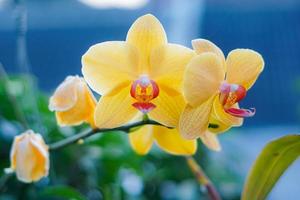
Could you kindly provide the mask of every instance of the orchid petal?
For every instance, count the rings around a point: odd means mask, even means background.
[[[143,126],[137,130],[129,134],[129,138],[130,144],[133,149],[137,154],[144,155],[148,153],[151,148],[152,145],[154,140],[153,137],[153,126],[151,125],[145,125]]]
[[[197,149],[197,141],[195,140],[188,140],[182,137],[179,133],[177,129],[169,129],[165,127],[159,126],[154,126],[153,129],[154,136],[157,143],[160,148],[169,153],[175,155],[191,155],[195,153]]]
[[[24,135],[17,135],[19,136],[15,136],[12,146],[10,153],[11,166],[9,167],[13,170],[15,170],[16,166],[16,157],[18,149],[19,142],[26,136]]]
[[[121,83],[127,81],[132,80],[138,76],[137,72],[138,62],[138,53],[135,47],[130,45],[125,42],[115,41],[111,41],[109,42],[105,42],[94,45],[83,55],[82,60],[82,72],[85,79],[91,88],[98,93],[102,95],[106,94],[112,90]]]
[[[209,99],[209,98],[217,93],[221,84],[224,79],[225,73],[220,60],[216,54],[210,52],[208,53],[203,53],[194,57],[187,66],[187,68],[184,77],[183,87],[184,91],[184,95],[188,103],[192,106],[197,106],[202,104]]]
[[[221,60],[225,71],[226,71],[225,66],[226,68],[225,61],[225,57],[221,49],[216,45],[212,42],[208,40],[204,39],[194,39],[196,40],[192,40],[192,44],[193,48],[197,54],[203,54],[201,53],[211,52],[216,54]]]
[[[180,118],[179,128],[180,132],[184,138],[189,139],[195,139],[199,137],[205,133],[208,128],[209,123],[209,119],[212,109],[214,96],[199,106],[196,107],[192,107],[189,105],[186,106]]]
[[[157,48],[152,52],[150,61],[151,65],[150,77],[166,85],[175,89],[182,89],[182,82],[183,76],[186,66],[191,59],[195,55],[192,50],[183,46],[175,44],[167,44],[161,46]]]
[[[72,126],[81,124],[82,122],[86,122],[90,123],[93,127],[95,126],[94,119],[94,112],[96,104],[96,101],[92,93],[85,82],[81,81],[81,82],[77,84],[76,91],[77,100],[75,104],[75,105],[68,110],[64,111],[57,111],[56,114],[57,123],[61,126]]]
[[[31,143],[31,147],[34,155],[35,164],[33,168],[32,167],[31,177],[33,181],[36,181],[40,179],[41,177],[49,175],[48,174],[49,166],[48,151],[46,151],[44,145],[46,144],[42,143],[42,144],[36,141],[32,141]]]
[[[30,129],[21,135],[16,137],[14,144],[16,146],[11,150],[16,152],[12,153],[15,157],[13,162],[15,162],[15,169],[17,177],[20,180],[27,183],[39,180],[43,177],[48,175],[49,165],[49,155],[47,146],[40,135],[34,133]]]
[[[131,105],[134,103],[134,99],[130,96],[130,85],[128,85],[124,87],[124,86],[117,88],[106,95],[102,96],[99,101],[96,107],[95,114],[95,122],[97,127],[100,128],[114,128],[123,125],[131,120],[137,115],[138,111],[138,110]]]
[[[212,133],[208,131],[205,132],[205,133],[200,136],[201,140],[203,143],[204,144],[210,149],[216,151],[220,151],[221,149],[221,147],[218,139],[216,134]]]
[[[152,102],[156,107],[151,111],[148,114],[150,118],[169,127],[174,127],[178,125],[178,120],[179,122],[180,115],[185,105],[184,99],[181,93],[168,87],[163,85],[163,84],[158,83],[158,84],[160,88],[160,93],[157,98],[153,99]]]
[[[241,85],[247,89],[250,89],[264,68],[264,61],[261,55],[258,53],[252,50],[248,49],[238,49],[231,51],[228,56],[226,61],[227,65],[227,72],[226,79],[228,83],[236,84]]]
[[[139,53],[140,57],[139,64],[137,65],[140,69],[136,70],[140,73],[148,73],[150,70],[150,56],[152,51],[158,46],[163,45],[167,43],[167,39],[165,31],[163,27],[157,18],[150,14],[147,14],[137,19],[132,25],[127,34],[126,42],[136,47]]]
[[[75,105],[77,101],[77,86],[81,81],[81,79],[77,76],[68,76],[57,88],[54,93],[51,97],[49,101],[49,110],[52,111],[64,111],[69,109]]]
[[[223,133],[227,131],[231,128],[231,125],[226,124],[221,121],[216,117],[214,112],[212,112],[209,120],[209,124],[214,125],[216,126],[214,127],[209,127],[209,132],[211,132],[215,134],[218,134]]]

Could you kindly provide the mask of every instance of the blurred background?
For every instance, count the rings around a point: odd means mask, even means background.
[[[150,12],[160,19],[166,30],[170,42],[191,46],[190,41],[196,38],[204,38],[213,41],[227,54],[231,50],[237,48],[249,48],[260,52],[265,60],[265,69],[241,105],[247,107],[256,107],[257,112],[254,118],[246,119],[243,127],[234,129],[220,136],[223,151],[219,153],[210,152],[199,144],[199,150],[196,157],[221,192],[224,199],[232,200],[238,199],[248,170],[261,149],[269,140],[286,134],[299,133],[300,107],[300,0],[246,0],[242,1],[234,0],[163,0],[38,0],[0,0],[0,61],[4,67],[0,77],[0,168],[0,199],[52,199],[60,193],[74,195],[81,193],[89,199],[158,199],[175,200],[206,199],[203,189],[199,188],[188,168],[182,164],[184,158],[167,155],[155,147],[149,155],[142,157],[137,155],[130,149],[126,135],[121,133],[97,135],[90,138],[81,146],[73,145],[51,155],[52,162],[50,176],[37,183],[28,185],[17,182],[14,178],[7,180],[1,170],[9,166],[9,150],[13,137],[22,131],[25,121],[36,131],[42,133],[48,142],[56,141],[86,128],[84,125],[76,128],[60,128],[56,126],[54,115],[47,110],[48,97],[59,83],[68,75],[81,74],[81,56],[93,44],[109,40],[125,40],[127,30],[135,19]],[[280,180],[268,198],[272,200],[291,199],[300,199],[298,182],[300,162],[298,160]],[[7,72],[9,81],[5,80]]]

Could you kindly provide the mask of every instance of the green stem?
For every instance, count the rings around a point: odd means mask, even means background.
[[[129,133],[131,129],[144,125],[151,125],[164,126],[164,127],[172,129],[174,127],[168,127],[155,121],[149,119],[145,119],[145,118],[141,121],[129,124],[124,126],[113,128],[107,128],[99,129],[101,128],[90,129],[86,130],[75,135],[69,137],[62,140],[49,145],[49,150],[53,151],[64,147],[70,144],[76,143],[77,142],[92,135],[99,133],[114,131],[122,131],[126,133]],[[208,124],[210,128],[214,128],[219,125],[212,124]]]
[[[100,133],[114,131],[122,131],[126,133],[130,133],[130,129],[144,125],[148,124],[152,125],[165,126],[153,120],[144,120],[142,121],[136,122],[131,124],[119,127],[108,129],[104,128],[104,129],[95,128],[97,129],[89,129],[87,130],[62,140],[49,145],[49,150],[56,150],[64,147],[70,144],[71,144],[75,143],[81,139],[83,139],[95,134]],[[170,128],[172,127],[168,127],[166,128]]]
[[[190,156],[187,156],[186,159],[187,163],[189,167],[193,173],[198,182],[205,187],[208,194],[211,200],[221,200],[221,198],[218,192],[213,184],[203,170],[200,165],[196,162],[194,158]]]
[[[62,140],[49,145],[49,150],[53,151],[64,147],[70,144],[76,143],[77,142],[82,139],[86,138],[92,135],[99,133],[114,131],[122,131],[126,133],[129,133],[131,129],[144,125],[151,125],[164,126],[164,127],[172,129],[174,127],[168,127],[155,121],[149,119],[145,119],[145,118],[141,121],[129,124],[124,126],[113,128],[105,128],[101,129],[97,128],[93,129],[89,129],[72,136],[69,137]],[[209,127],[212,128],[216,127],[218,125],[213,124],[209,124]]]

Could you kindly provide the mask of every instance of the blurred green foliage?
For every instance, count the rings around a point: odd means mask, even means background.
[[[61,128],[56,125],[54,114],[48,110],[48,96],[35,89],[35,79],[30,76],[11,76],[8,82],[0,78],[0,170],[0,200],[9,200],[22,199],[26,200],[45,199],[87,199],[91,200],[102,199],[112,200],[127,199],[166,199],[170,200],[181,199],[207,199],[205,192],[201,190],[187,166],[183,157],[173,156],[166,154],[156,147],[146,156],[140,156],[134,153],[128,142],[127,135],[122,132],[113,132],[102,134],[98,134],[87,139],[80,145],[72,145],[50,154],[51,164],[49,177],[36,183],[26,184],[17,181],[14,175],[8,177],[3,173],[3,169],[9,166],[9,151],[14,136],[22,132],[27,128],[21,123],[23,117],[31,129],[42,134],[48,144],[77,133],[88,127],[84,125],[77,127],[69,127]],[[222,163],[212,163],[207,156],[206,150],[199,143],[199,149],[195,157],[202,165],[221,192],[224,199],[239,199],[242,183],[241,179],[229,166]],[[233,189],[227,191],[228,185],[225,183],[236,183]]]

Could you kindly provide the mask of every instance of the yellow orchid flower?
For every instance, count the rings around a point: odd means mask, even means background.
[[[200,39],[192,41],[193,48],[198,55],[191,60],[187,66],[184,78],[183,86],[184,94],[187,104],[181,116],[179,125],[180,131],[185,138],[194,139],[199,137],[207,143],[210,148],[217,148],[217,142],[215,134],[210,132],[215,129],[208,129],[209,123],[216,124],[220,127],[214,132],[221,132],[225,131],[232,126],[238,126],[242,124],[244,117],[252,117],[255,113],[255,109],[240,109],[238,104],[246,95],[246,91],[250,89],[264,68],[264,62],[262,56],[258,53],[249,49],[237,49],[230,52],[225,60],[223,52],[214,44],[208,40]]]
[[[15,137],[10,153],[11,167],[4,171],[8,173],[15,171],[18,179],[23,182],[30,183],[28,182],[37,181],[44,177],[48,176],[49,166],[49,156],[48,147],[45,143],[41,135],[33,132],[32,130],[28,130],[20,135]]]
[[[49,102],[49,109],[56,112],[56,117],[57,121],[60,126],[69,126],[78,125],[84,122],[89,123],[93,127],[95,127],[94,118],[94,113],[96,105],[96,101],[92,93],[88,87],[84,79],[80,77],[76,76],[68,76],[58,87],[55,91]]]
[[[131,120],[139,114],[143,113],[147,113],[149,117],[167,126],[175,127],[178,123],[177,117],[181,110],[184,100],[181,93],[183,75],[186,65],[195,54],[193,50],[179,45],[167,43],[167,38],[163,27],[157,18],[152,15],[148,14],[137,19],[128,31],[126,41],[112,41],[100,43],[93,46],[82,56],[82,72],[86,81],[93,90],[102,95],[96,107],[95,114],[95,122],[97,127],[102,128],[112,128],[120,126]]]

